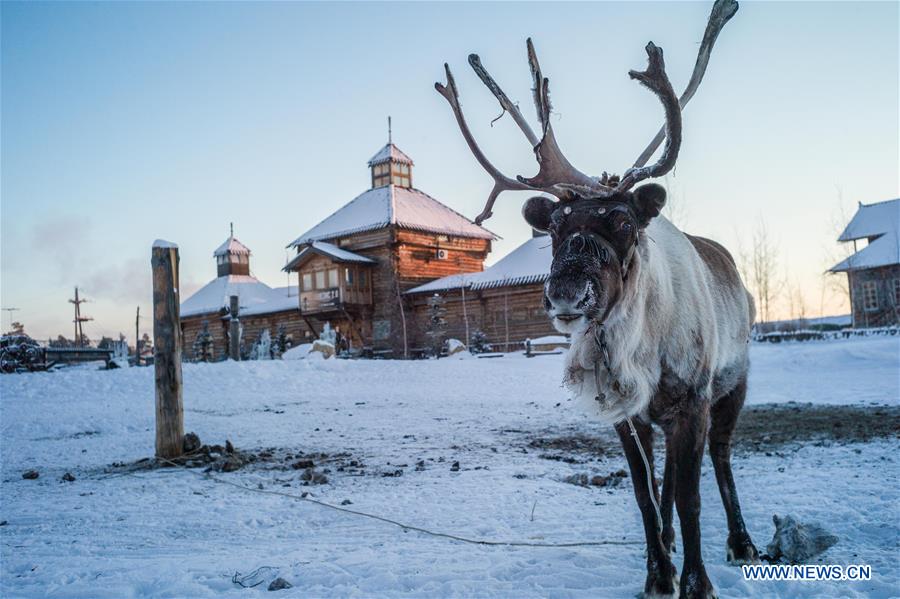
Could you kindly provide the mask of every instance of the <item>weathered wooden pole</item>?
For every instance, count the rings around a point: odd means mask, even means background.
[[[141,346],[139,330],[140,311],[140,307],[137,306],[136,314],[135,329],[136,334],[135,353],[135,365],[140,366]]]
[[[158,239],[152,247],[153,311],[156,419],[156,457],[172,458],[182,455],[184,430],[183,415],[182,348],[180,320],[179,267],[178,245]]]
[[[232,360],[238,361],[241,359],[240,354],[240,331],[239,308],[239,296],[233,294],[230,298],[230,313],[231,317],[229,329],[229,353]]]

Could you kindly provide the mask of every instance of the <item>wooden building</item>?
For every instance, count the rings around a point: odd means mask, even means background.
[[[212,342],[213,360],[219,360],[227,358],[229,329],[231,315],[229,311],[230,296],[238,296],[243,343],[246,347],[256,341],[263,330],[269,329],[270,335],[275,335],[282,326],[293,345],[311,338],[313,333],[303,320],[299,309],[297,290],[290,287],[272,288],[255,278],[250,271],[251,251],[232,235],[213,254],[216,261],[217,277],[181,303],[181,323],[184,355],[186,359],[200,359],[194,353],[194,343],[204,327],[209,331]]]
[[[414,288],[406,292],[413,316],[415,338],[418,344],[426,344],[430,315],[429,298],[438,293],[443,298],[447,324],[446,337],[460,339],[468,344],[476,330],[482,331],[495,350],[510,351],[521,349],[525,340],[558,334],[552,326],[542,306],[543,286],[549,275],[552,258],[552,250],[549,237],[537,234],[483,272],[447,276]]]
[[[231,235],[215,252],[217,277],[181,304],[185,356],[191,357],[198,334],[207,326],[213,339],[214,359],[223,359],[227,355],[230,295],[238,295],[243,344],[252,344],[266,328],[274,335],[283,327],[294,345],[317,338],[326,323],[341,334],[348,349],[397,358],[418,356],[427,345],[427,299],[437,292],[446,298],[448,336],[469,343],[470,334],[480,329],[497,349],[521,347],[522,341],[554,332],[541,306],[542,286],[550,268],[549,238],[533,238],[487,270],[483,266],[496,236],[412,185],[414,162],[390,141],[369,162],[371,187],[287,245],[297,251],[282,269],[297,274],[297,287],[272,288],[251,275],[250,250]]]
[[[853,328],[877,327],[900,324],[900,198],[872,204],[860,204],[856,213],[837,240],[853,244],[853,254],[830,269],[832,273],[847,272]],[[866,245],[860,249],[859,244],[864,240]]]
[[[390,141],[369,160],[371,187],[289,244],[298,253],[283,269],[299,274],[300,313],[313,329],[319,330],[327,322],[342,331],[351,346],[371,348],[374,353],[397,357],[408,356],[416,344],[413,319],[404,292],[426,282],[450,275],[482,271],[494,235],[413,186],[413,161]]]

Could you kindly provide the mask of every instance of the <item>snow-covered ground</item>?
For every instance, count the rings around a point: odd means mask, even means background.
[[[153,369],[147,368],[100,372],[84,369],[0,377],[2,503],[0,507],[0,591],[4,597],[257,596],[277,574],[295,585],[285,596],[375,596],[630,597],[641,591],[644,578],[643,533],[629,482],[613,487],[580,487],[563,481],[574,473],[607,475],[625,466],[616,451],[594,456],[579,454],[572,464],[554,458],[538,441],[580,434],[602,437],[613,447],[611,432],[581,416],[560,386],[562,356],[509,357],[494,359],[449,359],[425,362],[308,360],[185,365],[185,426],[207,443],[233,442],[239,449],[351,455],[319,465],[330,469],[328,485],[302,486],[301,471],[253,465],[218,477],[247,486],[310,496],[328,503],[377,514],[433,530],[482,539],[556,543],[603,540],[632,541],[636,544],[557,548],[477,546],[429,536],[284,497],[246,491],[197,476],[200,470],[167,469],[109,475],[112,462],[132,462],[153,454]],[[895,596],[899,595],[900,493],[896,435],[866,443],[808,443],[766,453],[737,452],[734,461],[745,519],[760,550],[772,538],[772,514],[793,514],[803,521],[820,521],[841,540],[820,558],[823,563],[872,565],[871,582],[748,582],[723,559],[727,527],[709,461],[702,478],[704,555],[709,573],[721,596]],[[841,341],[753,345],[749,404],[793,401],[826,404],[898,405],[900,394],[900,338],[866,338]],[[265,566],[263,585],[247,590],[231,582],[231,576]],[[21,479],[28,468],[40,471],[38,480]],[[59,480],[66,471],[77,477],[73,483]],[[352,460],[365,466],[337,471]]]

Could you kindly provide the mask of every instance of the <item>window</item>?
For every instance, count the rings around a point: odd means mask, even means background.
[[[317,289],[325,289],[326,287],[325,280],[326,282],[325,275],[325,271],[315,271],[315,283]]]
[[[900,307],[900,278],[893,279],[894,295],[894,307]]]
[[[397,169],[394,170],[392,180],[393,184],[398,186],[405,187],[410,187],[410,179],[408,174],[401,174],[399,170],[399,164]]]
[[[381,187],[387,185],[390,181],[389,175],[385,175],[383,176],[378,176],[374,177],[373,186],[376,187]]]
[[[358,283],[359,285],[359,289],[362,290],[366,289],[366,271],[364,270],[360,270],[359,275],[359,279]]]
[[[863,303],[865,311],[874,311],[879,309],[877,287],[877,283],[874,281],[867,281],[863,283]]]
[[[302,291],[308,291],[313,289],[312,273],[304,273],[302,276]]]
[[[354,280],[353,272],[350,267],[345,267],[345,282],[348,289],[352,288]]]
[[[329,288],[335,288],[339,286],[339,274],[337,269],[333,268],[328,270],[328,282]]]

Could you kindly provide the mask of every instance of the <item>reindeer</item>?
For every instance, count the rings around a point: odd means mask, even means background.
[[[483,154],[468,128],[451,71],[445,63],[447,83],[434,86],[449,103],[471,152],[495,182],[478,223],[490,217],[496,197],[504,190],[538,191],[557,197],[534,196],[524,204],[523,217],[535,229],[550,234],[553,260],[543,297],[544,306],[555,327],[573,338],[566,360],[565,382],[579,398],[585,398],[601,419],[614,423],[627,459],[646,534],[647,558],[646,595],[716,596],[704,566],[701,550],[699,485],[703,448],[707,440],[728,522],[727,558],[733,565],[758,561],[758,553],[743,522],[730,463],[732,433],[747,390],[749,331],[755,315],[753,303],[727,250],[714,241],[683,233],[661,215],[667,191],[655,182],[633,187],[645,179],[661,177],[673,169],[681,145],[681,111],[701,83],[716,37],[739,7],[734,0],[715,1],[690,82],[679,100],[666,74],[662,48],[647,44],[648,69],[628,73],[660,98],[665,114],[665,126],[624,176],[591,177],[575,169],[561,152],[552,128],[548,81],[542,74],[532,42],[527,40],[527,52],[534,83],[533,94],[541,129],[540,139],[475,55],[468,56],[470,65],[531,143],[540,168],[536,176],[511,178],[500,173]],[[653,423],[665,433],[666,455],[661,498],[653,472]],[[684,558],[680,583],[670,555],[674,551],[673,502],[680,518]],[[665,137],[665,146],[656,164],[644,166]]]

